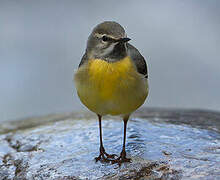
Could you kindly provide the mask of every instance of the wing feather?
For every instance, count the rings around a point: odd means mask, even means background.
[[[140,74],[143,74],[145,78],[148,78],[148,73],[147,66],[146,62],[144,58],[140,53],[135,47],[128,43],[127,44],[128,52],[130,56],[134,62],[136,66],[137,70]]]

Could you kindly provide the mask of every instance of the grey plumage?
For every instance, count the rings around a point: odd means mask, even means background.
[[[139,73],[144,75],[146,79],[147,77],[148,79],[148,73],[147,66],[146,62],[144,58],[136,48],[129,43],[127,43],[127,48],[128,54],[134,62],[136,66],[137,70]]]
[[[87,53],[85,53],[81,59],[81,60],[79,64],[78,68],[82,65],[87,61],[88,61]]]
[[[106,21],[102,23],[97,25],[93,30],[92,34],[95,34],[96,33],[109,35],[114,37],[117,38],[123,37],[125,35],[125,31],[123,27],[118,23],[113,21]]]

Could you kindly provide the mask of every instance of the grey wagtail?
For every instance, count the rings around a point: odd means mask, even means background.
[[[96,158],[96,161],[102,161],[116,163],[129,162],[132,160],[126,157],[125,145],[126,139],[126,132],[127,122],[131,114],[143,104],[148,95],[148,75],[147,66],[144,58],[135,47],[128,43],[129,39],[126,35],[124,28],[118,23],[110,21],[105,21],[94,28],[88,39],[86,51],[82,58],[77,71],[74,76],[75,85],[79,97],[81,101],[88,109],[97,114],[99,120],[100,142],[100,155]],[[103,115],[118,115],[122,117],[124,122],[124,131],[123,148],[119,157],[114,154],[111,155],[106,153],[102,141],[102,133],[101,120]]]

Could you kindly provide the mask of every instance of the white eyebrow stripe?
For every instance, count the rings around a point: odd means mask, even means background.
[[[95,37],[96,35],[99,39],[100,38],[104,36],[110,37],[111,39],[118,40],[113,37],[113,36],[106,34],[95,33]]]
[[[94,35],[100,38],[104,35],[106,34],[95,33]]]

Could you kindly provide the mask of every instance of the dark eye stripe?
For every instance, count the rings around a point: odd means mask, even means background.
[[[103,37],[102,35],[102,40],[106,42],[107,41],[115,41],[113,39],[109,37],[104,35]]]

